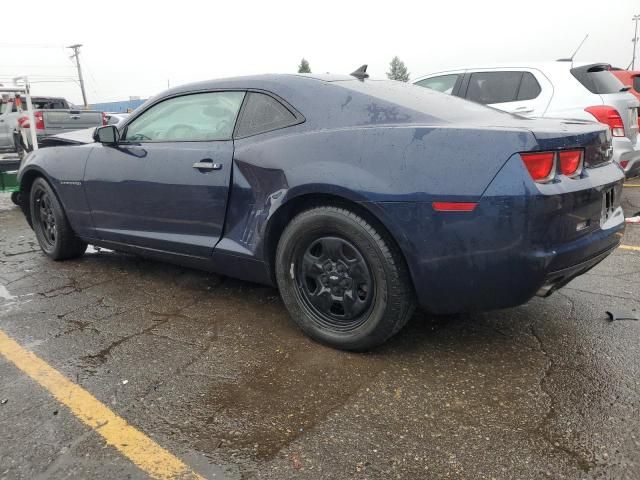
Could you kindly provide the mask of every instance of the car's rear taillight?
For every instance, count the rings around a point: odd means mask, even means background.
[[[620,161],[620,165],[623,169],[627,169],[626,168],[629,162],[629,160],[624,160]]]
[[[552,178],[554,173],[555,155],[553,152],[536,152],[534,153],[522,153],[520,154],[523,161],[533,180],[540,182],[548,181]]]
[[[23,116],[18,118],[17,123],[20,128],[29,128],[29,119],[27,116]]]
[[[519,153],[527,169],[533,180],[539,183],[546,183],[552,181],[559,174],[574,178],[580,176],[582,172],[584,160],[584,150],[580,149],[574,149],[545,152],[533,152]]]
[[[562,174],[569,176],[576,175],[579,171],[582,161],[582,150],[567,150],[558,152],[560,170]]]
[[[107,125],[108,121],[108,119],[106,113],[102,112],[102,125],[105,126]]]
[[[598,106],[593,106],[585,108],[585,110],[596,118],[598,122],[606,124],[610,127],[612,135],[618,137],[625,137],[624,124],[620,115],[617,110],[613,107],[605,105],[600,105]]]
[[[39,111],[35,111],[37,112],[34,112],[34,116],[36,128],[36,130],[43,130],[45,129],[44,116],[43,112]]]

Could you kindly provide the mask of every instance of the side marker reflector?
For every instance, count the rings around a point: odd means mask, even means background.
[[[433,202],[432,206],[435,211],[450,212],[470,212],[474,210],[477,206],[477,202]]]

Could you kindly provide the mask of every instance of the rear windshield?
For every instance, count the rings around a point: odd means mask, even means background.
[[[571,72],[576,79],[586,88],[591,92],[597,94],[607,94],[620,92],[624,86],[617,77],[616,77],[609,71],[610,65],[588,65],[580,67],[572,68]]]
[[[431,89],[404,82],[384,80],[367,80],[363,82],[355,80],[338,82],[344,87],[375,98],[440,119],[448,121],[464,121],[479,118],[487,119],[495,117],[497,119],[509,118],[511,115],[501,111],[454,96],[441,93]],[[392,120],[395,111],[389,111],[381,107],[379,112],[374,112]]]
[[[69,108],[66,100],[57,98],[39,98],[35,97],[37,98],[32,98],[32,102],[34,109],[44,110],[55,109],[67,109]]]

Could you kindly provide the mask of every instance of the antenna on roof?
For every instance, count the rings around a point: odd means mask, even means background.
[[[573,62],[573,60],[575,56],[588,38],[589,34],[587,34],[574,52],[569,58],[563,58],[556,60],[558,61],[569,62]]]
[[[360,80],[364,80],[365,78],[369,78],[369,74],[367,73],[366,72],[368,65],[364,64],[356,70],[349,75],[353,76]]]

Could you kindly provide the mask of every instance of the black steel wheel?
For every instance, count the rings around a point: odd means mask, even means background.
[[[276,257],[276,276],[282,297],[294,321],[312,338],[335,347],[350,350],[365,350],[381,344],[402,328],[414,310],[413,290],[404,260],[391,240],[383,236],[368,222],[360,216],[344,208],[326,206],[309,209],[295,217],[285,229],[279,241]]]
[[[30,210],[33,229],[39,244],[44,253],[54,260],[60,260],[78,257],[86,251],[87,244],[78,238],[72,230],[62,206],[50,185],[42,178],[37,178],[32,185],[30,193]]]
[[[366,318],[366,314],[373,304],[375,293],[373,275],[364,257],[354,245],[343,238],[332,236],[323,236],[311,241],[307,249],[300,249],[298,256],[295,260],[297,273],[296,278],[297,293],[314,319],[321,326],[345,331],[357,328]]]
[[[43,244],[43,249],[50,250],[54,248],[56,243],[57,231],[56,223],[52,203],[49,192],[43,189],[39,188],[35,191],[34,199],[35,215],[37,219],[36,226],[38,233],[40,233],[39,238]]]

